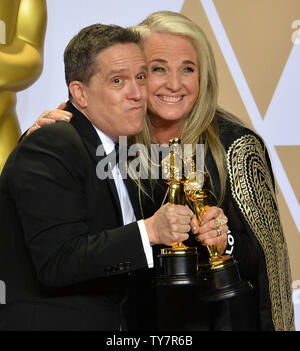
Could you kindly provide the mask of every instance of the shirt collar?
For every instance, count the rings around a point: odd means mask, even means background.
[[[103,147],[104,147],[105,152],[107,155],[111,153],[115,148],[115,143],[112,139],[99,129],[95,126],[93,125],[99,137],[102,142]]]

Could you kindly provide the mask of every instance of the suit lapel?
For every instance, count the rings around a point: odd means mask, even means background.
[[[95,174],[96,172],[96,165],[107,155],[97,156],[96,151],[99,145],[103,144],[102,143],[94,127],[89,121],[80,111],[75,108],[71,102],[68,102],[66,110],[72,113],[73,117],[70,122],[77,131],[81,137],[84,144],[91,158],[95,164]],[[121,209],[120,202],[115,183],[113,179],[106,178],[105,180],[107,184],[115,203],[119,218],[121,219],[121,223],[123,223],[123,218]],[[102,179],[98,181],[103,181]]]

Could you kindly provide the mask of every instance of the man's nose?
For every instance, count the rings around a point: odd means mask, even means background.
[[[145,97],[145,93],[143,92],[147,89],[146,88],[145,86],[140,84],[137,82],[131,82],[128,89],[127,96],[129,99],[140,100],[144,98]]]

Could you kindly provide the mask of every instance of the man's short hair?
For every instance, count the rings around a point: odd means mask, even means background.
[[[71,40],[67,46],[64,53],[65,77],[67,86],[74,80],[80,81],[87,84],[92,76],[95,74],[98,68],[94,61],[99,52],[113,45],[121,43],[132,43],[139,44],[140,38],[139,34],[128,29],[115,25],[94,24],[84,28],[75,36]]]

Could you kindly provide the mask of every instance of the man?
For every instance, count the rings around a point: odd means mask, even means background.
[[[56,329],[113,330],[125,329],[130,318],[126,302],[126,298],[136,271],[152,266],[151,244],[170,244],[187,239],[192,212],[183,206],[165,205],[150,218],[136,222],[141,217],[134,186],[127,181],[128,191],[119,175],[117,165],[112,169],[113,179],[99,179],[96,174],[96,164],[106,156],[96,157],[97,145],[102,144],[107,155],[114,150],[115,143],[120,135],[134,135],[142,129],[146,106],[146,66],[142,52],[138,46],[139,37],[124,28],[97,24],[83,29],[70,42],[65,51],[65,74],[71,100],[66,107],[73,115],[71,124],[60,122],[41,129],[24,139],[9,157],[0,179],[0,279],[6,283],[6,305],[2,305],[0,311],[0,329],[29,329],[52,330]]]

